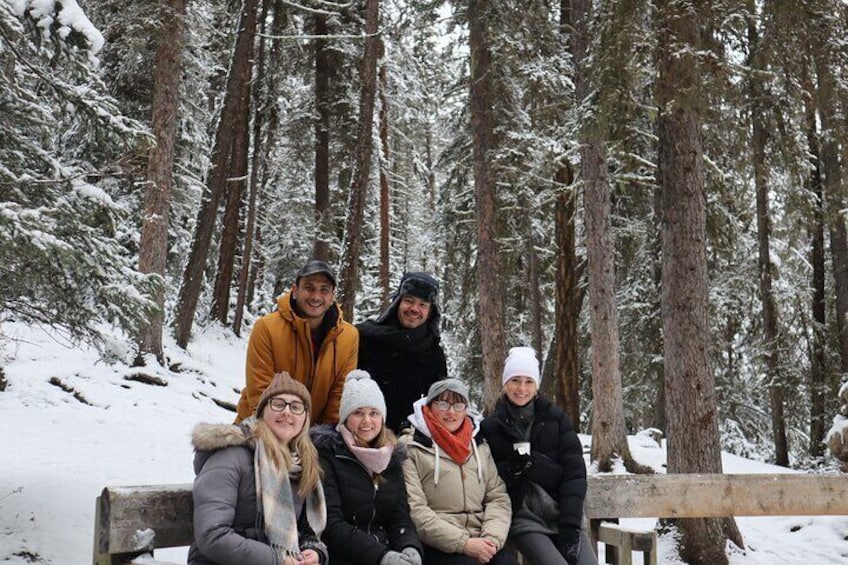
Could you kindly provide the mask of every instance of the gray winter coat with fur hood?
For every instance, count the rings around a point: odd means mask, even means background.
[[[263,519],[257,509],[254,463],[254,445],[246,429],[239,425],[221,424],[200,424],[195,428],[192,438],[196,452],[194,463],[196,476],[193,489],[194,513],[194,540],[189,550],[188,565],[279,565],[279,560],[265,538]],[[321,554],[323,548],[303,518],[298,524],[301,549],[313,548]]]

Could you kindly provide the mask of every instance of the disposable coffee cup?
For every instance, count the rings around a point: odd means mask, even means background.
[[[531,449],[530,442],[517,442],[513,444],[513,449],[521,455],[530,455]]]

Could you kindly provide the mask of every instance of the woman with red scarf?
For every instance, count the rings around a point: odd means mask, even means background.
[[[487,444],[476,438],[480,419],[478,414],[468,413],[468,386],[457,379],[446,379],[432,384],[426,397],[413,404],[413,414],[408,418],[412,425],[399,440],[407,446],[407,456],[403,468],[412,519],[424,548],[423,562],[429,565],[517,565],[517,560],[512,553],[503,549],[509,529],[512,514],[510,500]]]

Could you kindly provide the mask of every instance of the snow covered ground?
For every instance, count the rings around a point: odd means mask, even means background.
[[[157,374],[168,386],[157,386],[125,379],[140,372],[123,364],[108,364],[87,348],[73,347],[36,329],[7,324],[0,328],[2,362],[8,387],[0,395],[0,564],[90,565],[92,558],[94,503],[103,486],[192,482],[193,478],[189,432],[198,421],[229,422],[234,414],[218,406],[213,399],[236,403],[242,382],[245,342],[219,330],[209,330],[195,337],[187,353],[173,346],[167,348],[173,362],[181,363],[181,372]],[[748,549],[730,553],[731,565],[825,564],[848,563],[848,517],[777,517],[737,519]],[[631,450],[638,461],[661,470],[666,453],[647,437],[631,437]],[[724,454],[724,470],[729,473],[765,473],[790,471]],[[659,563],[679,564],[672,539],[660,537]],[[156,552],[157,559],[185,562],[185,548]],[[127,358],[125,345],[116,340],[113,351],[117,358]],[[653,520],[624,520],[627,525],[651,527]],[[585,446],[591,438],[583,436]]]

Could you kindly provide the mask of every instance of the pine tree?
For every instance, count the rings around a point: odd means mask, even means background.
[[[102,344],[101,323],[114,323],[134,333],[142,320],[157,310],[152,295],[159,281],[136,273],[130,252],[118,242],[117,232],[125,213],[109,193],[123,175],[122,164],[140,154],[148,135],[142,125],[122,114],[95,73],[104,36],[79,11],[75,2],[0,4],[0,60],[4,60],[0,98],[4,111],[0,123],[0,250],[0,307],[5,318],[46,325],[73,338]],[[76,17],[65,17],[67,9]]]
[[[706,211],[704,193],[703,151],[700,132],[703,99],[699,87],[697,52],[701,46],[700,25],[703,5],[683,2],[661,2],[658,6],[659,41],[657,94],[659,109],[659,141],[663,220],[662,247],[662,297],[668,430],[668,473],[721,472],[721,462],[713,375],[710,368],[706,240]],[[681,532],[681,557],[693,564],[727,564],[724,548],[728,537],[741,546],[741,538],[732,518],[724,519],[691,519],[678,521]]]
[[[152,273],[160,277],[160,286],[155,297],[158,310],[147,322],[139,338],[139,349],[137,363],[143,363],[143,354],[153,354],[160,364],[165,364],[162,342],[162,333],[164,318],[166,275],[168,249],[167,241],[173,178],[174,149],[177,133],[180,84],[183,71],[182,61],[185,32],[186,0],[169,0],[164,2],[156,56],[152,108],[152,130],[157,142],[148,155],[146,193],[141,237],[139,248],[139,272]]]

